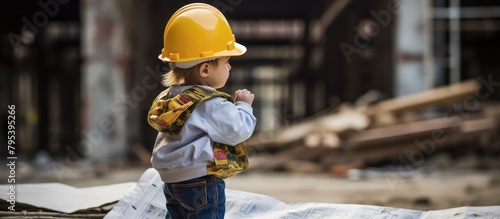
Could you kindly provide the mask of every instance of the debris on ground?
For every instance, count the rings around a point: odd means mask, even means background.
[[[318,173],[330,173],[337,176],[348,176],[349,170],[384,164],[391,164],[397,168],[419,168],[441,152],[470,151],[491,155],[495,152],[498,158],[500,141],[499,135],[500,115],[500,103],[485,102],[478,94],[480,87],[476,81],[472,80],[461,83],[429,90],[409,96],[379,101],[372,99],[382,96],[369,94],[370,98],[361,97],[354,105],[344,104],[332,113],[316,116],[294,124],[272,133],[255,134],[247,143],[247,149],[265,156],[257,156],[250,166],[249,171],[272,171],[279,170]],[[491,160],[491,163],[485,162],[478,164],[478,168],[495,168],[499,165],[494,157],[483,161]]]

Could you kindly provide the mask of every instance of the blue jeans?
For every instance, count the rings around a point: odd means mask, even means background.
[[[167,202],[166,206],[168,211],[166,218],[179,219],[223,219],[225,212],[225,183],[223,180],[211,175],[207,175],[202,177],[175,183],[166,183],[164,187],[164,191]]]

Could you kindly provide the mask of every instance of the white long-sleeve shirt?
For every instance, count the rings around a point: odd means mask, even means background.
[[[214,142],[217,142],[229,145],[235,145],[248,139],[252,134],[256,125],[256,121],[251,105],[241,101],[233,103],[221,97],[217,97],[204,101],[194,109],[192,113],[185,123],[181,131],[178,135],[172,135],[163,132],[159,132],[155,143],[151,160],[153,166],[160,174],[163,181],[167,183],[179,182],[207,175],[207,166],[209,161],[214,162],[213,150]],[[193,86],[171,86],[169,92],[169,99]],[[199,86],[205,89],[214,89],[208,86]]]

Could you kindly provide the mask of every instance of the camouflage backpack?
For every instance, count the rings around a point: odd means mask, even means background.
[[[179,134],[185,123],[195,108],[204,101],[216,97],[223,97],[232,102],[230,94],[214,90],[207,90],[193,85],[193,87],[172,98],[168,99],[168,90],[164,91],[155,99],[154,103],[149,112],[148,117],[148,121],[151,126],[157,130],[163,132],[173,135]],[[233,146],[215,142],[213,150],[214,162],[209,162],[208,167],[208,175],[214,175],[219,178],[225,178],[236,175],[246,169],[249,165],[246,151],[243,142]]]

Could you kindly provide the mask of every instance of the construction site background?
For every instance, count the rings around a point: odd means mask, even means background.
[[[287,202],[319,202],[369,204],[427,210],[472,205],[500,205],[500,63],[500,2],[493,0],[340,0],[300,1],[217,0],[203,1],[220,9],[228,19],[238,42],[248,47],[247,54],[231,59],[232,70],[227,85],[221,90],[231,93],[244,87],[255,93],[254,112],[258,120],[258,128],[246,144],[252,162],[246,172],[226,181],[229,188],[266,194]],[[58,182],[81,187],[135,181],[150,166],[150,153],[157,133],[147,124],[146,115],[152,101],[162,89],[160,78],[167,65],[156,58],[161,51],[164,26],[174,11],[192,1],[86,0],[42,0],[26,2],[10,2],[0,10],[0,106],[4,106],[0,134],[3,146],[0,152],[2,163],[1,173],[3,183],[7,183],[10,169],[6,165],[16,157],[16,183]],[[15,112],[15,145],[8,142],[11,116]]]

